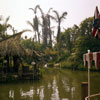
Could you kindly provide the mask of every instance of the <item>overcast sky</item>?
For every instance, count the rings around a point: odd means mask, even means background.
[[[9,23],[13,25],[18,31],[20,31],[24,29],[29,28],[29,27],[26,22],[28,20],[30,20],[31,21],[33,16],[34,16],[33,12],[30,10],[29,9],[29,8],[33,8],[37,5],[39,4],[41,8],[42,8],[45,13],[47,12],[49,8],[53,8],[53,9],[58,11],[61,15],[61,13],[67,11],[68,13],[67,17],[66,18],[62,24],[62,27],[67,28],[67,27],[71,27],[75,24],[79,25],[81,21],[82,21],[86,18],[93,16],[94,14],[95,7],[98,6],[99,10],[100,8],[100,0],[0,0],[0,15],[3,15],[5,19],[7,16],[11,16],[10,17]]]

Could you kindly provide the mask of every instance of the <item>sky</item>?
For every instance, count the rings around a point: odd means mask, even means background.
[[[67,18],[62,22],[61,26],[63,27],[61,28],[66,28],[71,27],[75,24],[78,25],[86,18],[93,16],[94,14],[95,7],[98,6],[99,10],[100,8],[100,0],[0,0],[0,15],[1,15],[5,18],[7,18],[9,15],[10,17],[9,23],[13,26],[19,31],[22,31],[24,29],[31,29],[31,27],[25,22],[29,21],[27,20],[32,21],[33,16],[34,18],[34,13],[30,10],[29,9],[29,8],[33,8],[37,5],[41,5],[40,6],[42,9],[44,13],[48,13],[46,12],[50,9],[48,8],[52,8],[57,11],[58,11],[60,15],[64,12],[66,11],[69,14],[65,17]],[[30,36],[30,33],[25,34],[29,36]]]

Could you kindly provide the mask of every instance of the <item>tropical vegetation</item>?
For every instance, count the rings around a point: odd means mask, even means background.
[[[32,28],[31,32],[30,30],[26,30],[19,32],[16,31],[14,27],[10,24],[8,24],[10,17],[7,17],[5,21],[2,23],[0,23],[0,72],[3,73],[17,73],[18,76],[20,71],[21,72],[27,73],[27,70],[30,69],[30,71],[28,72],[36,73],[33,75],[35,80],[37,76],[39,77],[41,72],[45,65],[49,67],[51,67],[58,66],[62,68],[79,69],[83,69],[83,54],[87,52],[88,48],[91,52],[100,51],[100,40],[93,37],[92,37],[91,33],[92,31],[93,17],[90,17],[83,20],[80,24],[81,25],[74,25],[73,27],[65,28],[63,32],[61,30],[61,23],[66,20],[67,16],[67,12],[63,12],[60,16],[59,13],[55,10],[52,9],[54,8],[50,8],[46,14],[43,11],[40,7],[40,5],[38,5],[34,8],[29,8],[29,10],[32,10],[34,15],[32,21],[27,20],[27,24]],[[27,36],[23,37],[21,37],[22,32],[23,33],[27,31],[28,33],[32,32],[33,36],[34,37],[27,38]],[[13,35],[8,34],[8,30],[12,30]],[[52,26],[52,23],[55,23],[56,21],[56,26]],[[41,14],[39,17],[38,12],[39,10]],[[49,13],[51,12],[56,15],[55,16]],[[2,18],[1,16],[0,21],[1,22],[3,22]],[[32,66],[34,67],[32,71]],[[26,74],[21,74],[22,75],[26,76],[24,75]]]

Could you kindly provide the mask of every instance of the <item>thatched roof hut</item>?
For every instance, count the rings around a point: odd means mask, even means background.
[[[31,51],[25,49],[24,46],[21,45],[20,42],[21,37],[22,33],[26,32],[28,30],[23,30],[25,31],[22,31],[9,37],[5,39],[0,41],[0,55],[3,56],[9,55],[10,56],[17,56],[15,55],[19,56],[32,55]]]

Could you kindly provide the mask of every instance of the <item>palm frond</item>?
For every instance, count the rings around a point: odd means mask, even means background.
[[[7,38],[1,41],[0,42],[0,55],[4,56],[9,55],[10,56],[11,55],[12,56],[17,55],[18,56],[22,56],[26,55],[25,49],[20,43],[20,38],[23,32],[26,32],[30,30],[24,30],[22,31]]]
[[[62,19],[66,19],[67,13],[68,12],[64,12],[61,16],[60,18],[60,22],[64,20]]]
[[[58,20],[54,17],[50,15],[49,16],[50,18],[56,21]]]
[[[5,21],[5,24],[7,24],[8,20],[9,22],[10,16],[8,16]]]
[[[47,13],[47,14],[51,12],[50,11],[54,8],[50,8]]]
[[[64,18],[65,20],[65,16],[67,15],[67,12],[63,12],[63,13],[60,18]]]
[[[30,8],[28,8],[34,12],[35,15],[36,13],[36,9]]]
[[[29,8],[29,9],[34,11],[34,9],[33,8]]]
[[[52,11],[56,14],[56,18],[59,19],[60,18],[59,14],[56,10]]]
[[[37,11],[37,7],[39,9],[43,17],[44,15],[44,14],[41,8],[40,9],[40,5],[37,5],[36,8]]]
[[[27,24],[31,26],[33,29],[34,27],[33,23],[29,22],[31,21],[27,21]]]

